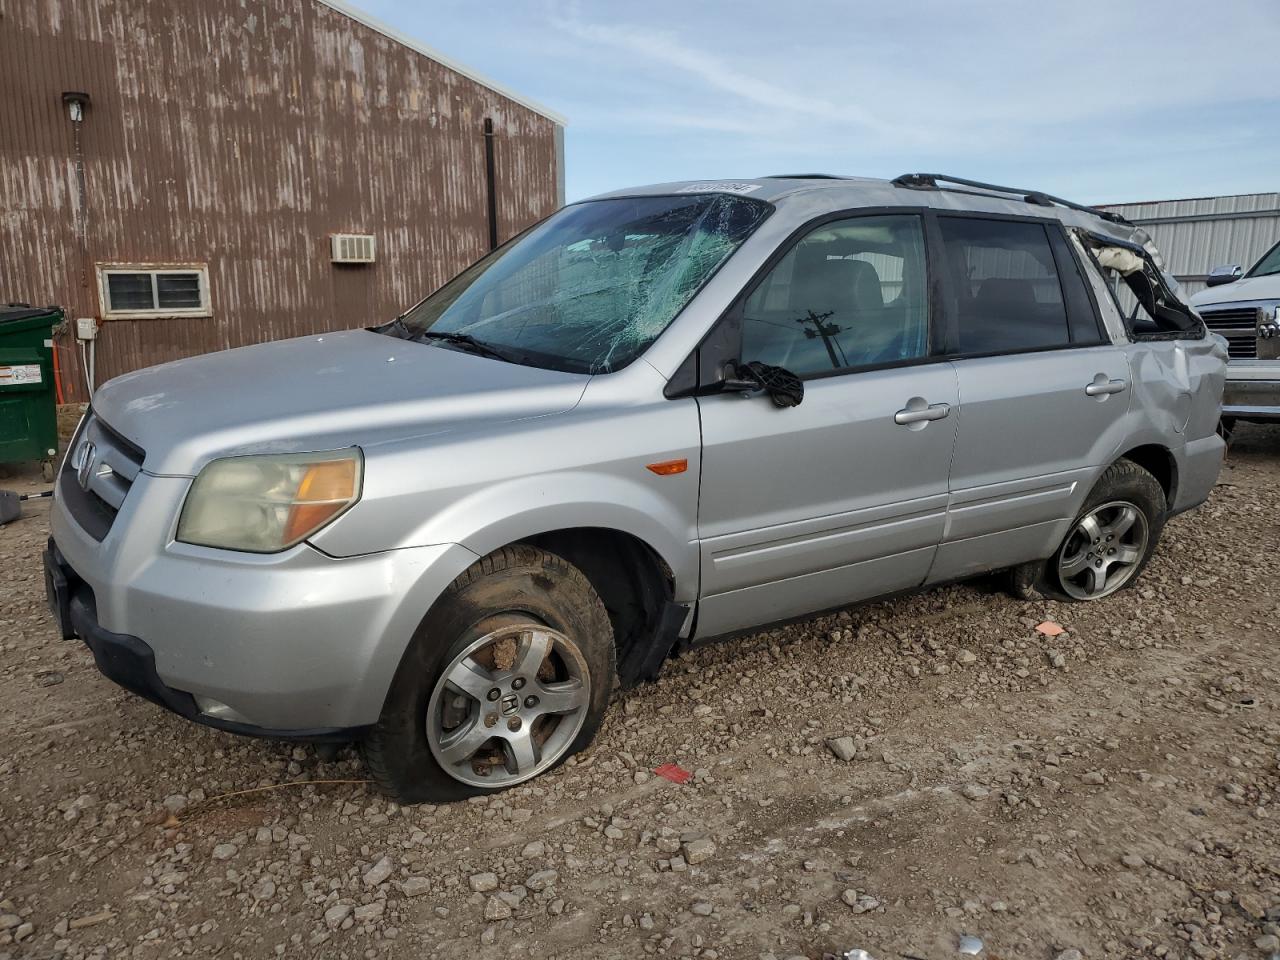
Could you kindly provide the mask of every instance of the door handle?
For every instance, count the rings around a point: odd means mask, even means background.
[[[901,425],[923,424],[930,421],[940,420],[947,417],[950,411],[950,405],[946,403],[927,404],[920,398],[912,398],[908,405],[894,414],[894,423]]]
[[[1128,384],[1125,379],[1107,379],[1105,375],[1100,373],[1096,375],[1093,381],[1084,388],[1087,396],[1095,397],[1121,393],[1127,388]]]

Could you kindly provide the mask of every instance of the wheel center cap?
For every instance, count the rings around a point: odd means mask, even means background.
[[[503,716],[510,716],[519,711],[519,696],[516,694],[509,694],[501,698],[501,711]]]

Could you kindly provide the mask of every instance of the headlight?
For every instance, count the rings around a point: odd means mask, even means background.
[[[329,453],[317,453],[235,457],[212,461],[198,474],[186,499],[178,525],[177,540],[193,544],[262,553],[277,552],[298,543],[337,518],[360,498],[363,461],[361,451],[355,447]]]

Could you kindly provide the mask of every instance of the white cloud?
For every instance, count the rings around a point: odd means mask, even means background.
[[[791,88],[771,81],[756,71],[749,72],[734,66],[713,52],[690,45],[672,33],[658,32],[635,26],[612,26],[565,20],[559,23],[562,29],[586,42],[603,44],[631,53],[648,64],[651,72],[658,66],[673,67],[703,82],[708,88],[782,115],[805,115],[885,132],[889,127],[870,111],[855,104],[836,102],[804,92],[798,85]]]
[[[1274,156],[1280,153],[1280,102],[1270,68],[1280,44],[1280,4],[1274,0],[1163,0],[1159,4],[1105,0],[856,0],[644,0],[538,0],[492,7],[459,0],[434,0],[430,7],[400,0],[364,0],[382,16],[495,78],[566,113],[569,197],[636,182],[755,174],[788,169],[888,175],[926,168],[1012,182],[1094,200],[1275,189]]]

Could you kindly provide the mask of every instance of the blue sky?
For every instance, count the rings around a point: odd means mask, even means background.
[[[1086,202],[1116,202],[1280,190],[1280,4],[1275,0],[1002,2],[793,0],[789,3],[709,0],[627,2],[555,0],[436,1],[356,0],[359,6],[396,28],[566,116],[566,175],[569,200],[627,185],[667,180],[817,171],[890,177],[912,171],[942,172],[1042,190]]]

